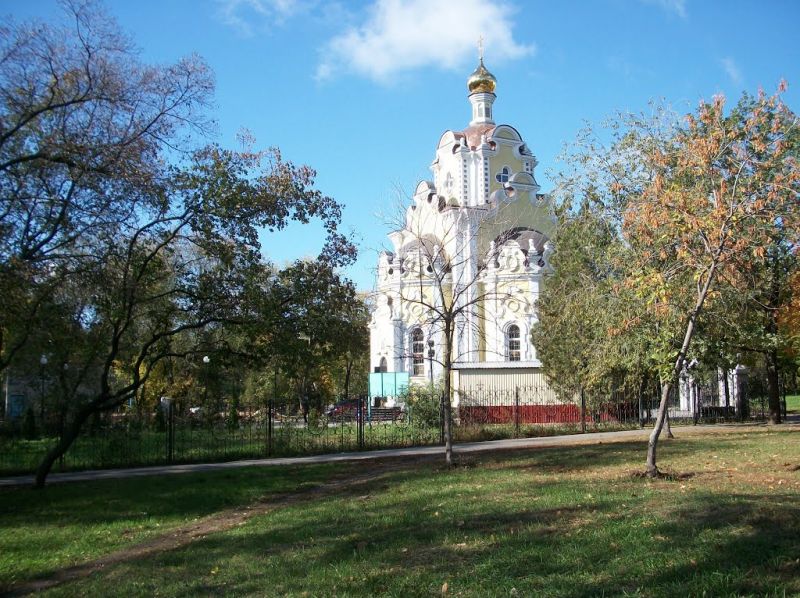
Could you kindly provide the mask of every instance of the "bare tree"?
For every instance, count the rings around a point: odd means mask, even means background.
[[[376,313],[400,311],[404,320],[429,331],[429,339],[439,337],[437,356],[429,358],[443,368],[443,420],[446,463],[452,465],[452,371],[459,362],[506,359],[505,348],[499,347],[491,332],[496,325],[493,306],[512,303],[523,317],[533,317],[534,298],[530,284],[547,268],[546,254],[550,248],[547,236],[541,229],[553,226],[550,211],[544,197],[533,192],[519,198],[511,187],[493,194],[488,202],[479,206],[461,206],[438,195],[431,184],[423,182],[416,189],[413,204],[391,223],[395,229],[389,236],[395,251],[382,253],[378,273],[380,292],[385,295]],[[418,351],[412,351],[406,342],[395,349],[397,358],[408,361],[412,374],[419,374]],[[427,351],[434,352],[432,341]]]

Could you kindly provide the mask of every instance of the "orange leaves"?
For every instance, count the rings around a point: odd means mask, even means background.
[[[780,102],[779,96],[744,97],[733,112],[726,115],[724,97],[715,97],[711,103],[701,103],[696,112],[686,117],[686,124],[670,138],[657,143],[641,143],[638,157],[655,170],[652,178],[644,184],[640,194],[628,196],[622,220],[622,231],[626,244],[632,248],[630,270],[622,286],[644,300],[645,310],[664,323],[708,301],[712,304],[719,300],[717,284],[744,291],[754,282],[746,273],[753,263],[768,259],[777,226],[792,239],[798,239],[800,171],[796,158],[797,142],[792,137],[798,119]],[[623,334],[636,320],[632,318],[616,324],[609,334]],[[783,315],[785,321],[799,321],[800,316]],[[714,279],[717,272],[724,273],[721,280]]]
[[[778,313],[778,324],[785,333],[794,340],[800,350],[800,272],[796,272],[792,277],[789,284],[791,291],[792,298],[790,302],[782,306]]]

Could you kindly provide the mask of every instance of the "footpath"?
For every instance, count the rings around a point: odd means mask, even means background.
[[[252,459],[212,463],[186,464],[55,473],[49,474],[47,484],[129,478],[224,470],[246,467],[263,467],[343,462],[365,462],[390,459],[429,457],[444,454],[443,445],[325,454],[301,457]],[[651,428],[640,429],[611,432],[594,432],[546,437],[524,438],[454,444],[453,451],[455,456],[467,454],[578,445],[599,444],[610,442],[647,441]],[[673,433],[677,436],[716,433],[731,433],[767,428],[767,424],[720,424],[716,425],[672,426]],[[0,488],[5,487],[33,485],[34,475],[19,476],[0,478]],[[800,431],[800,416],[789,415],[785,423],[775,428]]]

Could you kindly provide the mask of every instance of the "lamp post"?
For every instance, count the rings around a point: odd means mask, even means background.
[[[209,368],[210,358],[207,354],[201,359],[204,365],[203,369],[204,373],[204,402],[203,400],[204,409],[208,409],[208,383],[209,377],[208,372]]]
[[[300,400],[302,413],[305,425],[308,426],[308,418],[310,411],[310,398],[308,395],[308,360],[307,358],[305,372],[302,379]],[[304,332],[300,332],[297,336],[298,340],[307,342],[310,354],[312,344],[311,337]]]
[[[43,353],[40,358],[40,426],[44,426],[44,393],[45,395],[44,386],[44,373],[45,367],[48,362],[47,356]]]
[[[429,365],[429,370],[430,382],[432,388],[433,386],[433,359],[435,355],[434,347],[434,343],[433,339],[429,339],[428,342],[429,351],[428,349]]]

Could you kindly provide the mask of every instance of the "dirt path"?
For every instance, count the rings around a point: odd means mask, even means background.
[[[107,567],[182,548],[211,534],[226,531],[244,523],[252,517],[268,513],[287,506],[300,504],[331,495],[362,492],[367,487],[391,473],[412,468],[419,463],[432,461],[432,457],[419,457],[413,459],[391,460],[377,464],[367,473],[354,475],[350,472],[344,472],[322,485],[292,493],[274,495],[254,503],[222,511],[169,531],[164,534],[131,546],[120,549],[100,558],[65,568],[41,578],[21,583],[7,588],[3,596],[22,596],[43,591],[76,580],[85,578]]]

